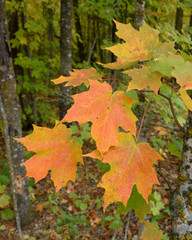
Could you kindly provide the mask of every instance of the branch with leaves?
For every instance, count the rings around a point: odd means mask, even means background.
[[[143,233],[146,240],[149,233],[153,233],[155,237],[162,238],[162,232],[155,226],[150,223],[144,221],[144,216],[151,211],[148,199],[152,189],[153,184],[159,184],[153,164],[158,160],[163,160],[159,153],[146,142],[137,142],[147,108],[145,110],[138,135],[136,137],[136,124],[137,118],[132,111],[132,105],[138,101],[127,95],[130,90],[145,91],[152,91],[168,100],[176,123],[181,130],[183,130],[176,116],[171,99],[173,93],[168,97],[159,91],[166,86],[160,79],[173,76],[180,87],[179,92],[183,101],[187,108],[192,108],[192,102],[186,91],[192,88],[192,63],[183,59],[183,57],[177,54],[174,48],[174,42],[164,43],[160,43],[158,35],[158,31],[150,27],[145,22],[138,32],[129,24],[124,24],[114,21],[118,30],[116,34],[119,38],[125,40],[121,44],[119,43],[111,47],[106,48],[117,56],[117,62],[104,64],[98,63],[105,68],[123,70],[122,73],[132,78],[126,82],[121,82],[128,87],[113,92],[112,88],[94,68],[78,70],[74,69],[69,77],[62,76],[52,81],[56,84],[66,82],[74,87],[84,84],[88,89],[80,94],[73,95],[74,104],[68,111],[66,115],[60,122],[56,122],[55,127],[51,129],[45,127],[41,128],[34,125],[34,132],[24,138],[18,139],[29,151],[35,152],[35,155],[24,163],[27,169],[27,176],[35,178],[36,182],[45,177],[48,171],[51,170],[51,176],[57,191],[62,187],[70,180],[75,181],[76,169],[77,162],[83,162],[83,156],[99,159],[103,162],[110,164],[111,170],[105,173],[99,186],[105,188],[104,201],[104,210],[110,204],[117,201],[122,203],[125,209],[130,207],[134,209],[136,214],[145,225],[146,231]],[[66,128],[62,123],[76,121],[82,124],[92,121],[91,134],[96,143],[96,149],[89,154],[83,155],[80,144],[76,142],[76,137],[72,138],[72,133],[70,128]],[[145,205],[145,210],[143,213],[143,205],[129,205],[133,196]],[[135,68],[139,62],[144,62],[142,68]],[[119,132],[119,127],[123,128],[124,132]]]

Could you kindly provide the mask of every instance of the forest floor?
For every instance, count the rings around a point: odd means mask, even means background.
[[[90,158],[84,158],[84,164],[78,164],[77,177],[75,183],[70,182],[56,194],[53,183],[50,179],[50,174],[44,179],[35,184],[30,180],[30,192],[31,204],[30,217],[31,223],[26,226],[22,229],[23,239],[30,240],[34,240],[38,239],[45,240],[57,240],[80,239],[87,240],[91,239],[98,240],[132,240],[138,233],[140,224],[138,219],[132,211],[126,215],[116,213],[117,205],[116,203],[109,205],[104,212],[103,207],[103,201],[104,189],[97,187],[98,182],[101,180],[102,172],[98,165],[98,161]],[[180,159],[171,155],[167,150],[166,145],[164,148],[160,148],[160,154],[165,157],[165,161],[159,161],[155,167],[160,185],[153,185],[153,192],[156,191],[161,195],[162,202],[164,205],[164,209],[168,209],[169,199],[176,186],[177,173],[180,162]],[[3,218],[1,214],[0,227],[0,240],[18,240],[18,234],[14,218],[10,219]],[[158,224],[162,231],[169,236],[171,229],[171,220],[169,212],[162,210],[154,219]],[[5,158],[5,150],[3,138],[1,136],[0,143],[0,147],[3,158]],[[159,133],[165,130],[153,126],[152,132]],[[12,201],[9,206],[2,209],[0,211],[2,213],[5,209],[13,209]],[[7,184],[6,191],[8,194],[10,191],[10,184]],[[0,172],[4,169],[6,164],[2,162]],[[150,142],[150,135],[148,137]]]

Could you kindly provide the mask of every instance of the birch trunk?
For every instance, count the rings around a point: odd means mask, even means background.
[[[185,128],[185,133],[184,137],[183,148],[182,163],[179,170],[178,184],[177,189],[173,195],[170,201],[170,207],[172,219],[172,235],[171,239],[173,240],[188,239],[192,239],[192,113],[190,110],[189,113]]]

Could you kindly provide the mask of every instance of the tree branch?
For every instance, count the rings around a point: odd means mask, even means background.
[[[165,95],[159,92],[158,94],[168,100],[170,105],[173,116],[176,123],[179,128],[183,133],[184,129],[180,124],[176,116],[172,101],[171,100],[171,96],[172,98],[173,90],[172,92],[168,98],[166,95]]]

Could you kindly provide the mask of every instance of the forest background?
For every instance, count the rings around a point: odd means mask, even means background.
[[[82,1],[78,0],[68,1],[32,1],[6,1],[6,8],[10,43],[14,69],[21,112],[21,118],[23,134],[29,134],[32,129],[32,124],[53,127],[55,119],[61,119],[71,104],[70,95],[84,90],[84,86],[75,89],[63,86],[56,86],[49,80],[58,78],[61,74],[67,76],[72,68],[77,69],[94,67],[109,79],[123,79],[122,74],[116,70],[104,70],[95,62],[114,62],[117,58],[110,52],[102,49],[120,41],[115,34],[116,29],[113,18],[122,23],[131,23],[135,27],[136,2],[123,0],[97,1]],[[59,204],[61,196],[56,199],[52,193],[54,191],[49,185],[50,193],[47,200],[37,196],[37,189],[41,191],[44,198],[45,192],[30,180],[30,194],[36,199],[32,200],[40,219],[45,218],[47,223],[41,228],[45,230],[49,240],[51,234],[65,235],[70,239],[90,238],[90,228],[100,229],[100,236],[103,234],[103,239],[125,239],[139,233],[137,222],[129,213],[124,217],[110,209],[108,215],[102,216],[100,211],[102,202],[102,193],[95,193],[100,196],[97,202],[96,210],[90,213],[89,219],[85,218],[85,211],[91,207],[90,194],[85,194],[81,200],[79,194],[75,193],[74,185],[70,187],[74,190],[67,190],[70,196],[66,199],[69,209],[65,212]],[[191,1],[184,0],[180,1],[157,1],[137,1],[145,5],[145,20],[150,26],[159,30],[161,41],[175,41],[177,50],[181,48],[183,52],[190,53],[192,43],[191,39],[192,33],[192,17],[191,12],[192,6]],[[0,181],[2,186],[2,197],[8,196],[9,189],[8,166],[5,160],[5,150],[2,139],[2,148]],[[176,152],[179,158],[181,146],[175,150],[171,144],[171,139],[156,136],[149,140],[161,152],[164,148],[172,154]],[[2,223],[1,227],[11,238],[10,227],[14,228],[12,205],[11,204],[1,210]],[[156,108],[152,108],[146,118],[146,123],[154,113],[163,118],[163,110],[158,112]],[[91,148],[89,141],[90,126],[86,125],[83,131],[87,139],[87,148]],[[141,119],[144,107],[141,98],[140,103],[135,110]],[[97,182],[98,173],[90,173],[84,176],[89,180]],[[169,217],[161,216],[159,212],[153,220],[165,222]],[[179,122],[184,125],[185,119],[184,108],[182,105]],[[171,118],[169,113],[168,128],[174,128],[174,122]],[[25,239],[35,239],[32,234],[28,231]],[[155,122],[156,126],[160,127],[164,126],[164,122]],[[166,237],[170,233],[170,229],[163,229]],[[79,130],[78,126],[74,125],[74,134]],[[48,231],[51,225],[55,226],[53,232]],[[131,227],[127,224],[129,219],[133,219]],[[181,139],[172,139],[181,145]],[[99,233],[95,230],[92,230],[96,237]],[[3,131],[3,116],[0,127]],[[61,31],[63,23],[65,33]],[[38,229],[38,235],[44,234]],[[158,131],[154,127],[151,131]],[[163,198],[168,199],[164,194]],[[168,131],[163,134],[168,135]]]

